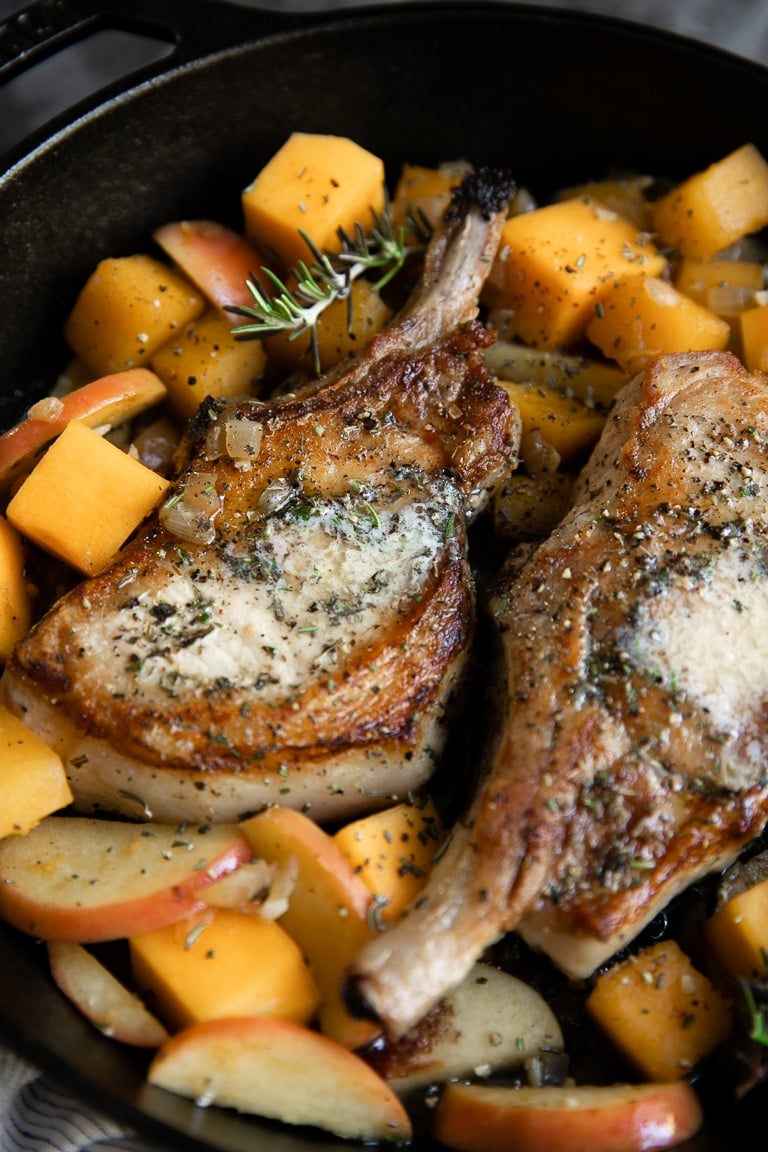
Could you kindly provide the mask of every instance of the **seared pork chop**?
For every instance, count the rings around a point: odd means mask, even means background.
[[[368,945],[355,963],[349,995],[378,1017],[394,1036],[403,1032],[468,971],[485,947],[513,928],[572,977],[584,977],[633,938],[672,897],[700,877],[724,866],[762,829],[768,812],[768,378],[749,374],[729,353],[667,356],[627,386],[578,485],[574,507],[556,531],[521,564],[515,561],[498,588],[493,607],[503,652],[507,710],[487,775],[417,903],[403,921]]]
[[[340,819],[403,795],[430,777],[445,740],[446,710],[462,674],[473,628],[474,589],[466,554],[466,523],[517,451],[520,417],[485,371],[481,352],[492,337],[476,319],[478,294],[497,247],[511,185],[506,175],[488,172],[468,179],[427,252],[422,282],[402,314],[359,358],[302,394],[272,401],[204,402],[185,439],[182,467],[171,498],[148,528],[102,573],[78,586],[47,614],[9,660],[2,684],[2,699],[64,756],[78,807],[169,820],[231,820],[272,802],[308,809],[319,819]]]

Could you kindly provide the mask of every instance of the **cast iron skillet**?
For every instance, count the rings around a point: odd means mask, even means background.
[[[460,157],[508,166],[539,198],[563,183],[603,175],[613,167],[682,177],[751,139],[768,154],[768,71],[715,49],[618,20],[498,3],[436,3],[290,17],[204,0],[46,0],[0,28],[0,81],[95,29],[109,26],[149,32],[173,45],[163,67],[151,66],[127,91],[103,93],[39,134],[8,158],[0,182],[0,425],[7,425],[49,388],[66,355],[60,337],[62,322],[80,286],[99,258],[145,250],[153,227],[178,217],[208,215],[239,225],[239,191],[293,129],[349,135],[383,157],[392,174],[404,159],[427,164]],[[97,1034],[51,986],[41,946],[0,925],[0,1021],[7,1040],[94,1103],[165,1143],[252,1152],[315,1152],[346,1147],[335,1140],[193,1105],[143,1084],[144,1060]],[[713,1108],[707,1130],[691,1145],[699,1152],[723,1149],[738,1130],[743,1149],[763,1149],[763,1099],[755,1093],[740,1110]]]

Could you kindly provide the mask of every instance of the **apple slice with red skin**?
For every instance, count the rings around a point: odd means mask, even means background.
[[[0,490],[6,489],[35,462],[35,457],[74,420],[79,420],[91,427],[114,426],[134,418],[164,400],[167,390],[161,379],[148,369],[129,369],[124,371],[107,375],[83,385],[60,397],[50,397],[37,402],[24,419],[0,436]]]
[[[251,847],[253,856],[285,868],[295,868],[296,879],[285,912],[279,921],[297,943],[306,957],[316,979],[322,1000],[318,1013],[319,1026],[322,1033],[350,1049],[360,1048],[381,1030],[377,1024],[352,1017],[344,1002],[342,992],[346,971],[353,958],[375,931],[370,915],[373,899],[369,890],[331,836],[308,816],[298,810],[273,806],[244,821],[240,826]]]
[[[214,305],[223,310],[230,306],[251,306],[254,300],[246,285],[247,280],[253,280],[264,292],[271,293],[272,289],[262,271],[266,258],[244,236],[213,220],[187,220],[164,224],[153,233],[154,240],[182,271]],[[236,314],[229,314],[233,325],[242,322]]]
[[[60,991],[104,1034],[122,1043],[145,1048],[157,1048],[168,1039],[169,1035],[165,1027],[126,986],[91,953],[77,943],[65,941],[49,941],[47,945],[51,974]]]
[[[242,1017],[203,1021],[176,1034],[158,1051],[147,1073],[150,1083],[206,1105],[214,1104],[292,1124],[318,1127],[344,1138],[366,1141],[407,1141],[411,1135],[411,1122],[396,1093],[359,1057],[327,1037],[288,1021],[266,1018]]]
[[[19,929],[44,940],[64,940],[84,943],[113,940],[174,923],[204,907],[203,888],[251,858],[251,850],[234,825],[190,826],[182,831],[175,826],[152,823],[140,824],[83,817],[49,816],[24,837],[10,837],[0,842],[0,916]]]
[[[439,1142],[459,1152],[651,1152],[670,1149],[693,1136],[702,1124],[702,1109],[695,1091],[686,1080],[672,1082],[634,1085],[522,1088],[452,1082],[446,1086],[433,1116],[433,1133]]]

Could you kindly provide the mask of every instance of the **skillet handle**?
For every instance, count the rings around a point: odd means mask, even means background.
[[[141,71],[157,71],[208,53],[282,30],[291,25],[292,16],[238,6],[223,0],[197,0],[192,6],[184,0],[36,0],[0,23],[0,84],[22,73],[43,60],[99,31],[114,30],[132,32],[169,43],[172,47],[160,64]]]
[[[315,22],[297,14],[272,12],[221,0],[88,0],[34,0],[22,10],[0,23],[0,174],[7,171],[58,130],[139,82],[213,53],[295,28],[297,21]],[[113,37],[107,50],[98,34],[131,33],[142,39],[128,42],[126,51],[117,48]],[[39,64],[49,74],[45,84],[33,68]],[[14,109],[16,100],[22,110],[18,129]]]

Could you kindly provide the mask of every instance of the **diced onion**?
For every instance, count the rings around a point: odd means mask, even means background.
[[[216,422],[211,425],[206,438],[205,452],[208,459],[215,459],[225,456],[235,461],[254,461],[259,455],[263,434],[263,426],[243,416],[232,414]]]
[[[277,865],[270,887],[269,892],[260,910],[260,914],[267,919],[277,919],[286,912],[289,906],[289,901],[295,887],[298,874],[298,861],[292,857],[285,864]]]
[[[59,419],[63,411],[64,407],[63,401],[57,397],[49,396],[38,401],[29,408],[28,415],[30,419],[48,422],[54,422]]]
[[[284,477],[278,477],[267,486],[258,498],[257,505],[259,511],[267,515],[276,512],[290,500],[294,491],[293,485]]]
[[[556,472],[560,464],[560,456],[554,446],[548,443],[538,430],[534,429],[523,434],[520,446],[520,459],[526,470],[532,476],[537,476],[545,473]]]
[[[648,294],[654,302],[663,306],[672,307],[678,306],[680,302],[680,297],[674,287],[667,282],[659,278],[649,277],[645,282],[645,287]]]
[[[747,286],[725,284],[710,288],[707,294],[707,304],[710,310],[722,317],[736,316],[755,303],[756,290]]]
[[[161,522],[167,531],[179,539],[190,543],[209,544],[215,540],[215,530],[214,521],[222,506],[222,497],[217,493],[215,484],[216,478],[215,473],[195,473],[185,479],[183,489],[162,507],[159,514]]]

